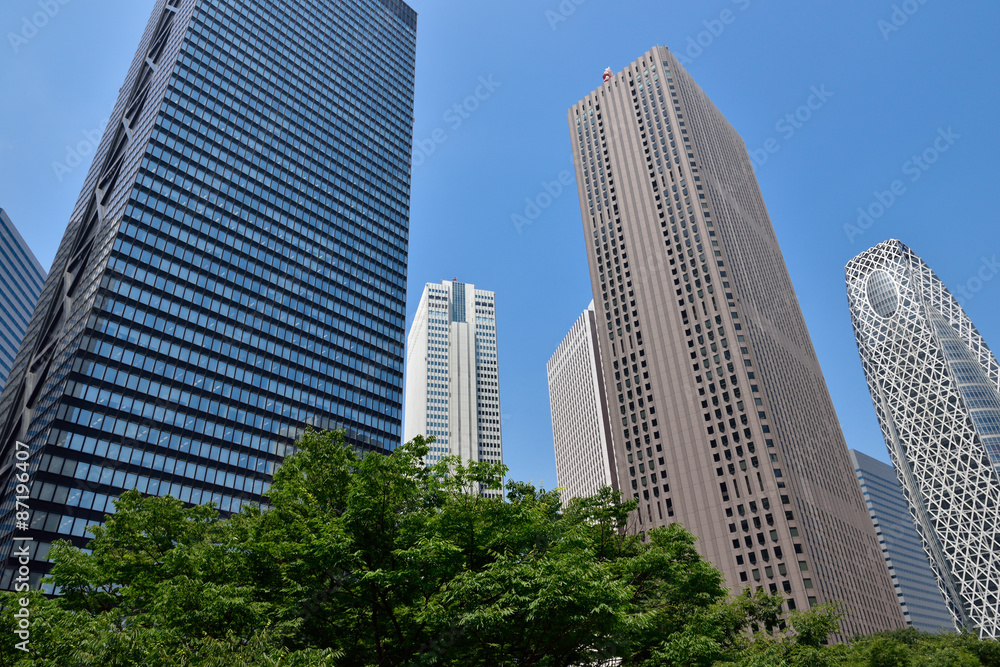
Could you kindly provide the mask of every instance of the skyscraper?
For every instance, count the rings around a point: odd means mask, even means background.
[[[498,373],[497,328],[494,292],[477,290],[474,285],[445,280],[442,284],[427,283],[408,336],[406,359],[406,401],[404,434],[407,441],[418,435],[433,435],[436,440],[427,459],[432,462],[447,456],[459,456],[465,461],[503,462]],[[495,490],[486,495],[500,495]]]
[[[32,583],[36,585],[50,541],[67,536],[84,545],[86,526],[101,521],[113,498],[128,488],[200,504],[213,500],[226,512],[261,499],[276,466],[304,426],[343,427],[357,448],[389,450],[400,440],[416,14],[401,0],[347,0],[333,4],[316,0],[157,0],[0,402],[0,445],[6,472],[10,470],[16,441],[27,442],[32,453]],[[15,527],[9,489],[1,518],[5,545]]]
[[[598,342],[594,305],[592,301],[587,310],[580,316],[547,364],[547,370],[558,485],[562,489],[561,496],[564,502],[572,498],[591,496],[604,487],[618,488],[614,454],[611,444],[610,425]]]
[[[859,351],[886,444],[937,580],[957,626],[977,629],[983,637],[1000,637],[1000,475],[1000,365],[963,309],[932,270],[909,248],[897,240],[889,240],[861,254],[846,266],[849,304]]]
[[[4,210],[0,208],[0,391],[5,385],[47,275],[42,267]]]
[[[843,627],[846,636],[903,626],[903,621],[854,473],[836,415],[743,141],[666,47],[655,47],[618,74],[606,73],[604,83],[569,110],[569,122],[612,426],[619,482],[625,493],[639,500],[638,531],[678,520],[699,538],[698,547],[734,588],[759,587],[786,595],[790,607],[802,608],[826,600],[840,600],[850,610]]]
[[[952,629],[954,624],[935,579],[894,470],[891,466],[855,450],[850,450],[856,473],[905,619],[909,626],[925,632],[939,632]]]

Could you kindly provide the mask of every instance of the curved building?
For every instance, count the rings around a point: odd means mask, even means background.
[[[849,302],[860,355],[887,446],[936,577],[958,628],[977,629],[982,637],[1000,637],[1000,475],[1000,370],[997,360],[957,301],[927,265],[904,244],[891,239],[861,254],[848,264],[846,272]]]

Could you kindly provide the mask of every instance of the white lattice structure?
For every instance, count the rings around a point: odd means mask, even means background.
[[[885,440],[940,587],[958,628],[977,629],[982,637],[1000,637],[1000,474],[1000,366],[965,312],[930,268],[903,243],[891,239],[861,254],[848,264],[846,273],[849,302],[859,351]]]

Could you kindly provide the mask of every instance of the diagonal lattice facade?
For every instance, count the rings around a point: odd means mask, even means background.
[[[885,440],[937,579],[958,628],[976,628],[983,637],[1000,637],[1000,474],[1000,365],[960,305],[929,267],[903,243],[891,239],[861,254],[849,263],[846,269],[848,296],[859,351]]]

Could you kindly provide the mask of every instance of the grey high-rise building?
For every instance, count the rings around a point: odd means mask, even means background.
[[[958,628],[976,629],[983,637],[1000,638],[1000,389],[1000,365],[961,306],[931,269],[909,248],[897,240],[889,240],[859,255],[846,266],[847,290],[856,339],[873,402],[891,458],[938,583]]]
[[[954,625],[951,615],[939,589],[921,540],[909,511],[907,503],[893,467],[855,450],[850,450],[856,473],[905,619],[909,626],[925,632],[939,632],[953,629]]]
[[[4,210],[0,208],[0,390],[5,386],[47,274]]]
[[[404,436],[407,441],[420,434],[436,437],[426,461],[435,462],[447,456],[458,456],[464,461],[503,463],[495,293],[456,280],[426,284],[408,336],[406,359],[406,390]],[[498,497],[503,495],[501,490],[483,490],[485,496]]]
[[[17,441],[30,450],[32,489],[26,534],[8,489],[0,518],[4,545],[23,534],[31,535],[31,584],[37,584],[49,543],[60,537],[85,545],[87,526],[100,522],[116,496],[128,489],[236,510],[263,497],[277,465],[304,427],[345,428],[350,442],[361,449],[390,450],[400,442],[416,30],[415,11],[399,0],[273,0],[157,0],[0,402],[0,452],[6,473],[13,468]],[[0,584],[11,583],[9,568]]]
[[[803,608],[827,600],[841,601],[849,611],[842,628],[845,636],[902,627],[903,621],[813,346],[742,139],[666,47],[656,47],[615,75],[607,71],[603,84],[570,109],[569,120],[618,472],[621,490],[639,501],[636,531],[679,521],[697,536],[699,550],[720,569],[733,589],[752,587],[785,594],[789,607]]]
[[[557,481],[564,503],[575,497],[592,496],[606,486],[618,490],[616,463],[611,443],[610,423],[609,419],[593,301],[578,319],[547,363],[547,370]]]

